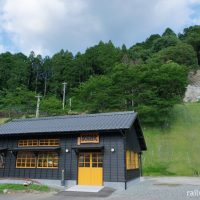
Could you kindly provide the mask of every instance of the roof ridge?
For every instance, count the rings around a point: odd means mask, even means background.
[[[120,115],[131,114],[135,114],[135,112],[133,111],[123,111],[119,112],[111,112],[103,113],[87,114],[82,114],[72,115],[74,114],[70,115],[56,116],[45,117],[37,118],[32,118],[18,119],[14,119],[11,121],[9,122],[14,122],[31,121],[38,121],[42,120],[57,119],[73,118],[90,117],[106,116],[111,115]]]

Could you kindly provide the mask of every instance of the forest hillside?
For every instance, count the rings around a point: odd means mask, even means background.
[[[50,57],[48,56],[43,57],[32,52],[27,56],[22,53],[12,54],[8,52],[0,54],[0,115],[5,118],[28,117],[33,117],[35,113],[36,103],[36,93],[42,96],[40,107],[40,115],[46,116],[67,114],[103,112],[133,110],[138,112],[142,124],[146,126],[151,126],[168,127],[170,124],[170,118],[174,105],[181,103],[183,99],[188,82],[188,74],[195,71],[199,68],[200,60],[200,26],[192,26],[183,30],[183,32],[177,35],[169,27],[164,31],[162,35],[156,34],[151,35],[143,42],[135,44],[129,48],[124,45],[121,47],[115,47],[111,41],[105,42],[100,41],[97,45],[90,47],[83,53],[78,53],[74,55],[70,52],[66,50],[62,50]],[[62,108],[63,86],[62,82],[67,82],[66,95],[66,105],[64,111]]]

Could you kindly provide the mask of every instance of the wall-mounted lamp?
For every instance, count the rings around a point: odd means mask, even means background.
[[[112,153],[116,151],[115,150],[114,148],[111,148],[111,151]]]
[[[67,152],[65,153],[69,153],[69,149],[64,150]]]

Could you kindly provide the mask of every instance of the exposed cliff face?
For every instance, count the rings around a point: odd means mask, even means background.
[[[200,100],[200,70],[195,71],[197,72],[191,72],[189,75],[189,80],[190,84],[187,87],[184,99],[182,100],[185,102],[195,102]]]

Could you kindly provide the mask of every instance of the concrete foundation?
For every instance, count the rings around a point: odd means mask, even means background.
[[[41,179],[31,179],[29,180],[34,182],[32,183],[39,184],[48,185],[50,187],[56,188],[62,190],[66,190],[66,188],[69,188],[74,186],[78,184],[77,183],[76,180],[65,180],[65,186],[62,186],[61,184],[61,180],[57,180]],[[103,186],[105,187],[109,187],[118,190],[125,190],[125,182],[104,182]],[[0,184],[6,183],[23,184],[26,179],[8,178],[4,179],[0,179]],[[127,182],[127,188],[134,184],[135,184],[140,182],[140,178],[138,178]]]

